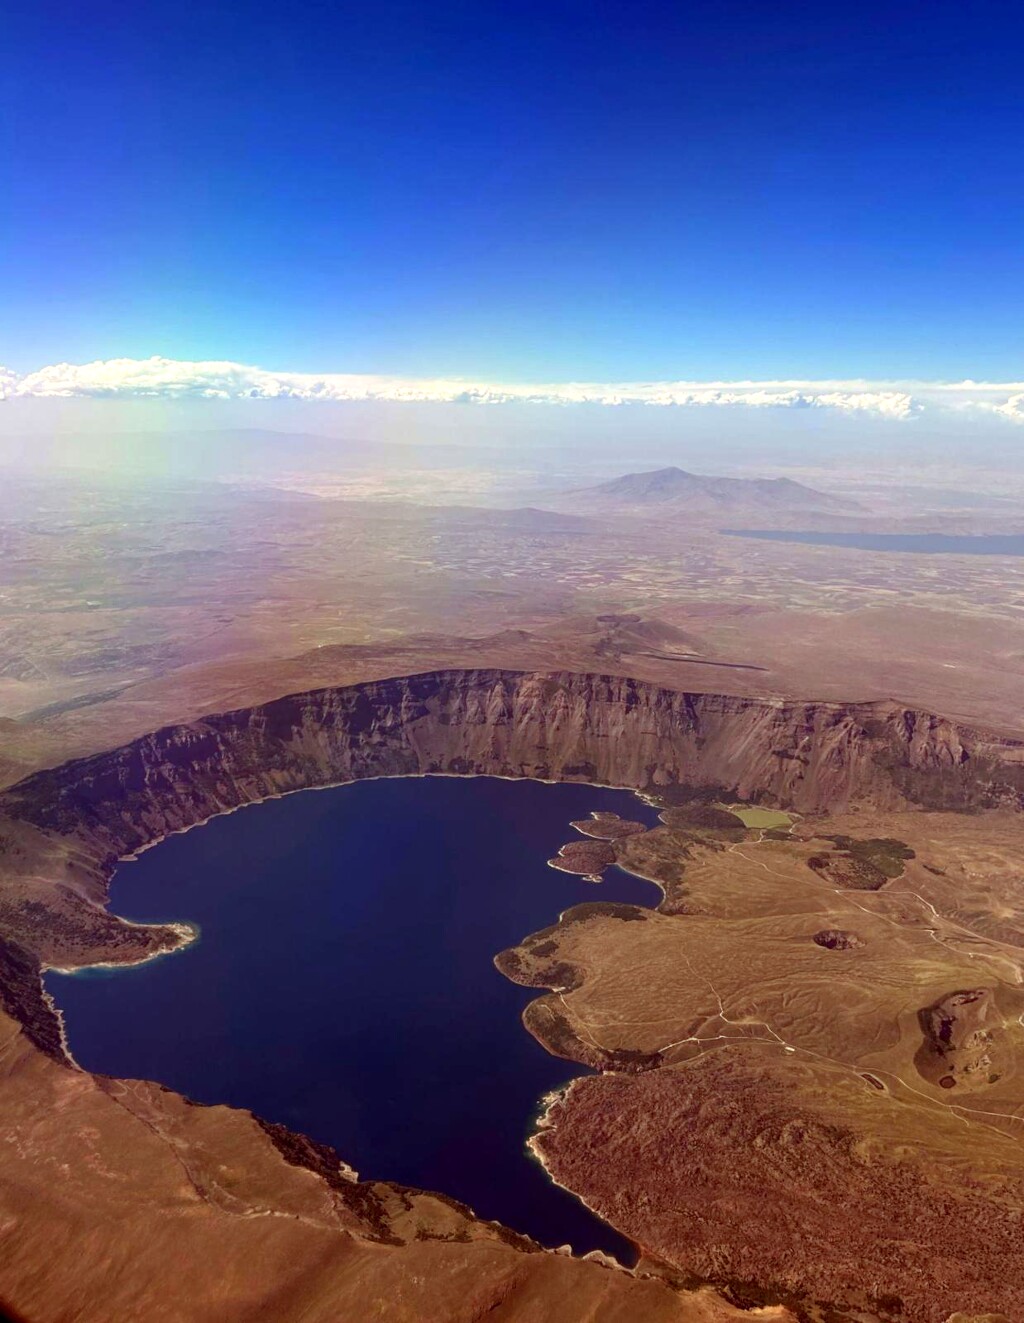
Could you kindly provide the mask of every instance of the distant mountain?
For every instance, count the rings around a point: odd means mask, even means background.
[[[826,494],[787,478],[759,479],[708,477],[693,474],[674,466],[647,472],[629,474],[598,485],[566,493],[550,504],[577,513],[614,513],[669,517],[674,515],[729,516],[776,515],[783,516],[816,513],[857,513],[864,509],[855,502]]]

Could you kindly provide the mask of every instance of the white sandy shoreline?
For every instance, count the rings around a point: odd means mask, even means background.
[[[539,1147],[539,1140],[546,1131],[556,1129],[550,1114],[554,1107],[565,1100],[585,1076],[579,1076],[544,1095],[541,1100],[544,1107],[537,1118],[534,1133],[526,1140],[526,1147],[552,1184],[563,1190],[584,1207],[600,1222],[610,1227],[631,1244],[639,1257],[642,1253],[642,1248],[611,1224],[607,1218],[585,1200],[579,1193],[564,1185],[554,1177]],[[592,1255],[599,1255],[602,1262],[635,1278],[636,1272],[605,1251],[591,1251],[579,1257],[588,1258]]]

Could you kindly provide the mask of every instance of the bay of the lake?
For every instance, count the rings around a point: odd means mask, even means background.
[[[165,841],[119,867],[112,882],[111,909],[133,920],[189,922],[199,927],[201,938],[185,950],[126,970],[46,975],[46,986],[64,1013],[71,1050],[83,1068],[116,1076],[156,1080],[198,1101],[241,1106],[333,1146],[364,1177],[442,1191],[550,1247],[568,1243],[579,1253],[598,1248],[632,1261],[627,1243],[549,1179],[524,1148],[543,1095],[582,1071],[548,1054],[521,1026],[521,1010],[538,992],[513,985],[493,968],[493,956],[581,901],[606,900],[653,906],[660,897],[654,885],[612,868],[598,886],[546,866],[561,844],[577,837],[568,824],[600,809],[654,824],[655,812],[628,791],[486,778],[427,777],[363,782],[256,804]]]

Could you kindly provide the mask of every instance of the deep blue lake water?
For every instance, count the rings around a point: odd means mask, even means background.
[[[568,823],[601,808],[654,824],[657,815],[629,792],[573,785],[437,777],[370,781],[254,805],[167,840],[117,869],[110,908],[131,919],[198,923],[202,938],[188,949],[129,970],[46,975],[46,985],[65,1014],[71,1050],[87,1070],[157,1081],[202,1102],[240,1105],[334,1146],[362,1175],[442,1191],[552,1247],[569,1242],[578,1253],[599,1247],[631,1262],[630,1246],[549,1179],[525,1149],[541,1097],[581,1070],[546,1053],[520,1024],[521,1009],[537,992],[509,983],[493,966],[492,957],[580,901],[615,900],[654,905],[660,897],[655,886],[612,868],[598,886],[546,866],[560,844],[578,837]]]
[[[841,532],[796,532],[777,530],[740,530],[724,529],[727,535],[747,538],[874,551],[913,552],[920,554],[942,554],[1024,556],[1024,534],[980,535],[900,534],[884,534]]]

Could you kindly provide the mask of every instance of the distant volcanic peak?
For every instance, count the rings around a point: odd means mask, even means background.
[[[586,490],[617,495],[650,496],[654,498],[669,497],[700,483],[700,479],[695,475],[676,466],[668,466],[660,469],[626,474]]]
[[[580,489],[570,494],[574,509],[614,512],[638,512],[721,513],[743,511],[774,513],[797,513],[813,511],[855,512],[861,509],[858,503],[815,490],[789,478],[737,478],[700,476],[673,465],[657,470],[626,474],[596,486]]]

